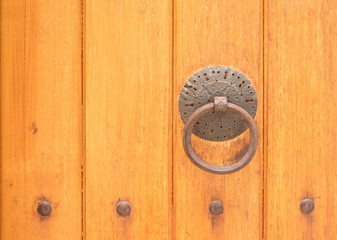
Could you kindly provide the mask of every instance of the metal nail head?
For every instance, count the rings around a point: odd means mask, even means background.
[[[223,203],[221,201],[215,200],[211,202],[209,206],[209,211],[210,211],[212,215],[219,215],[223,213],[224,207]]]
[[[130,215],[131,211],[131,206],[129,202],[127,201],[119,201],[116,206],[116,210],[119,215],[125,217]]]
[[[48,216],[50,215],[52,210],[52,206],[50,202],[46,201],[40,201],[38,204],[37,210],[40,215],[46,217],[44,216]]]
[[[314,201],[313,199],[305,198],[307,199],[303,199],[300,204],[300,209],[303,213],[308,214],[312,212],[314,208]]]

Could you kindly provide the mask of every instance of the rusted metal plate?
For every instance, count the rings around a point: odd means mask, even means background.
[[[257,96],[255,89],[251,82],[240,72],[230,67],[218,66],[214,66],[203,69],[191,76],[182,88],[179,98],[179,109],[182,121],[185,123],[194,111],[205,104],[212,103],[215,96],[226,96],[229,103],[235,104],[245,109],[253,119],[256,115],[258,105]],[[232,139],[242,134],[247,128],[247,127],[243,120],[234,113],[230,112],[223,113],[219,113],[212,111],[199,119],[193,130],[193,134],[203,139],[211,141],[224,141]]]

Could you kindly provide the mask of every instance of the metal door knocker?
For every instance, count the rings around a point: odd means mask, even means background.
[[[179,99],[179,109],[181,117],[185,125],[183,137],[183,144],[185,152],[189,159],[198,167],[208,172],[219,174],[227,174],[235,172],[246,166],[253,157],[256,151],[258,143],[258,131],[254,119],[257,109],[257,96],[253,85],[242,73],[232,68],[220,66],[216,66],[203,69],[192,76],[188,80],[181,91]],[[240,135],[247,130],[247,126],[250,132],[250,144],[245,154],[237,161],[233,164],[228,166],[216,166],[203,161],[195,152],[191,144],[191,133],[205,140],[212,141],[226,141],[234,138]]]

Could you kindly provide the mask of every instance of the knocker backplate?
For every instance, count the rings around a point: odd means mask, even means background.
[[[216,96],[223,96],[227,97],[228,102],[238,105],[244,109],[255,119],[257,108],[257,95],[254,87],[250,81],[240,72],[230,67],[218,66],[203,69],[191,76],[182,88],[179,98],[179,109],[182,121],[185,123],[194,111],[204,105],[213,102],[213,98]],[[224,141],[232,139],[240,135],[247,130],[247,127],[243,120],[233,113],[228,112],[220,113],[211,112],[200,118],[193,130],[193,134],[203,139],[211,141]]]

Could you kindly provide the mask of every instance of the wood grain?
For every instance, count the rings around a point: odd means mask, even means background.
[[[8,240],[29,239],[72,239],[81,239],[81,55],[81,3],[77,1],[53,0],[49,1],[37,0],[33,1],[7,0],[2,0],[0,7],[1,26],[0,35],[1,46],[0,51],[0,90],[1,104],[0,117],[1,174],[0,221],[1,227],[0,238]],[[53,208],[51,216],[41,219],[37,212],[37,203],[43,199],[50,201]]]
[[[262,166],[263,160],[263,98],[262,43],[263,37],[262,26],[263,6],[261,0],[241,1],[227,0],[223,1],[188,0],[174,2],[174,96],[173,100],[174,114],[174,239],[261,239],[262,233],[262,198],[263,176]],[[184,125],[180,118],[178,110],[178,98],[183,85],[191,75],[203,68],[216,65],[223,65],[233,67],[244,73],[253,82],[258,94],[259,106],[258,113],[255,119],[260,134],[258,151],[250,164],[240,171],[231,175],[221,176],[207,173],[199,169],[188,160],[182,146],[182,134]],[[248,131],[236,139],[222,143],[213,143],[201,140],[197,138],[192,138],[192,143],[197,153],[204,159],[215,164],[225,164],[246,146],[250,140]],[[224,214],[217,216],[211,216],[208,209],[211,200],[221,200],[224,204]]]
[[[163,1],[152,0],[148,1],[107,1],[103,0],[91,1],[87,0],[85,4],[85,99],[86,153],[85,176],[86,185],[85,192],[86,210],[85,215],[86,227],[85,236],[87,240],[100,239],[171,239],[172,173],[172,108],[172,2],[167,0]],[[130,217],[119,217],[115,208],[118,200],[128,200],[132,207]]]
[[[276,0],[266,2],[265,11],[266,15],[265,50],[265,75],[267,83],[267,103],[268,113],[266,120],[268,137],[266,174],[265,219],[266,239],[335,239],[337,234],[337,173],[335,169],[336,156],[337,130],[336,126],[337,118],[337,100],[336,96],[337,86],[337,46],[337,2],[316,0],[308,1],[290,1]],[[306,215],[301,212],[299,206],[302,199],[307,197],[314,199],[315,207],[311,214]]]

